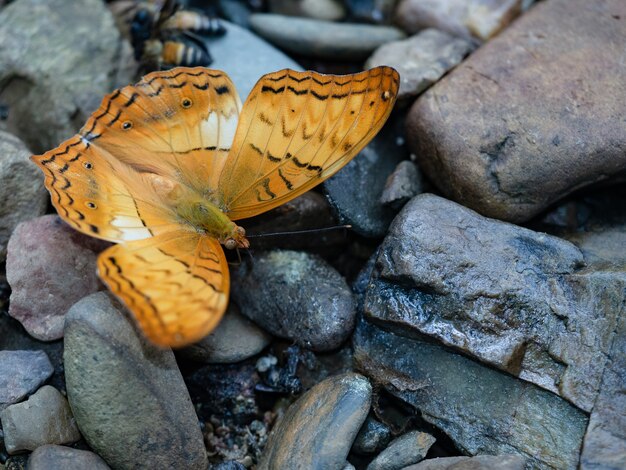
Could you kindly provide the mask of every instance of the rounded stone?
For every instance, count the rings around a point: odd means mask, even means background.
[[[321,258],[302,252],[276,250],[256,256],[250,264],[245,263],[232,273],[233,277],[232,296],[241,309],[242,313],[276,336],[287,338],[304,347],[318,351],[325,351],[337,348],[346,340],[354,328],[355,320],[355,306],[351,290],[341,275]]]
[[[344,467],[349,450],[370,408],[372,388],[368,380],[359,374],[349,373],[328,378],[316,385],[290,406],[271,432],[267,445],[261,457],[258,470],[303,468],[328,469]]]
[[[391,442],[387,448],[383,451],[368,465],[367,470],[399,470],[405,467],[419,462],[424,459],[431,446],[435,443],[436,439],[429,434],[417,431],[412,431],[398,437]]]
[[[30,456],[28,462],[28,470],[110,470],[110,468],[99,456],[92,452],[72,448],[58,445],[45,445],[37,448]]]
[[[151,468],[180,468],[206,470],[207,458],[197,417],[172,351],[155,347],[140,336],[128,318],[120,310],[119,304],[103,291],[85,298],[74,305],[67,314],[66,321],[64,361],[68,397],[78,424],[86,441],[112,467],[118,469]]]
[[[28,351],[0,351],[0,411],[10,405],[18,402],[28,394],[34,391],[51,376],[54,370],[52,365],[48,357],[44,351]]]

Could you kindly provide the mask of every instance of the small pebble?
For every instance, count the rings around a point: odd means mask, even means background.
[[[436,439],[429,434],[417,431],[412,431],[394,439],[385,450],[380,453],[368,466],[366,470],[399,470],[405,467],[419,462],[423,460],[431,446],[435,443]]]
[[[422,193],[423,183],[422,177],[416,165],[410,161],[404,161],[400,162],[392,174],[388,177],[379,201],[384,205],[388,205],[396,210],[401,209],[404,204],[410,199],[418,194]]]
[[[99,456],[92,452],[58,445],[45,445],[37,448],[30,456],[28,462],[28,470],[110,470],[110,467]]]
[[[34,391],[51,376],[54,370],[52,365],[46,353],[42,351],[0,351],[0,411],[12,404],[19,402],[27,395]]]
[[[381,451],[388,444],[391,439],[391,431],[389,427],[370,416],[369,415],[365,422],[361,428],[353,444],[352,451],[363,455],[372,454]]]
[[[356,61],[365,59],[378,47],[386,43],[404,38],[405,34],[400,30],[394,27],[344,23],[337,23],[311,19],[289,17],[284,15],[266,14],[253,14],[250,18],[250,23],[253,30],[271,42],[289,51],[306,56],[339,60],[352,60]]]
[[[7,450],[11,454],[21,450],[34,450],[38,447],[47,444],[62,444],[76,442],[81,436],[67,401],[55,387],[46,385],[40,389],[25,402],[12,405],[0,412],[0,417],[4,434],[4,444]]]

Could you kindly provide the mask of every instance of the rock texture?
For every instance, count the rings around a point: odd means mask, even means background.
[[[439,428],[452,439],[459,450],[470,455],[487,454],[517,454],[527,458],[530,469],[576,468],[588,418],[586,414],[552,393],[450,351],[446,348],[432,343],[394,335],[365,322],[361,322],[354,337],[355,361],[362,372],[391,393],[417,409],[423,419]]]
[[[435,29],[427,29],[405,40],[390,42],[379,47],[366,62],[365,68],[370,68],[382,65],[392,66],[400,73],[400,88],[398,94],[398,102],[403,103],[410,101],[440,79],[444,74],[457,65],[472,51],[473,47],[470,42]]]
[[[6,132],[0,131],[0,199],[1,203],[0,208],[0,262],[5,260],[8,240],[15,227],[21,222],[44,214],[47,207],[48,196],[43,185],[43,177],[41,173],[33,163],[29,161],[31,153],[20,139]]]
[[[343,468],[352,443],[369,411],[371,396],[371,386],[366,378],[358,374],[350,373],[326,379],[315,386],[291,405],[273,429],[258,466],[258,470],[291,469],[299,468],[306,469],[315,468],[324,469]]]
[[[402,470],[524,470],[526,461],[523,457],[514,455],[480,455],[473,457],[453,457],[430,459],[408,467]]]
[[[233,283],[232,294],[234,300],[240,307],[242,313],[274,335],[289,339],[304,347],[318,351],[325,351],[337,348],[351,333],[354,327],[355,306],[350,289],[341,275],[321,258],[302,252],[276,250],[256,256],[253,263],[241,265],[239,269],[232,272]]]
[[[626,73],[622,44],[626,39],[626,4],[620,0],[607,0],[591,3],[585,0],[552,0],[539,3],[500,35],[485,45],[417,100],[407,117],[407,137],[422,169],[445,195],[488,216],[516,222],[526,221],[560,198],[587,185],[618,180],[626,176],[626,136],[622,118],[626,112],[626,100],[616,98],[626,94],[626,83],[621,79]]]
[[[386,449],[382,452],[368,465],[367,470],[400,470],[407,466],[417,463],[423,460],[431,446],[435,443],[436,439],[429,434],[417,431],[411,431],[393,440]]]
[[[9,406],[0,413],[0,417],[4,434],[4,445],[9,453],[14,453],[23,450],[34,450],[40,446],[47,444],[61,444],[77,442],[81,437],[75,421],[67,401],[58,390],[51,386],[47,385],[40,389],[25,402]]]
[[[369,416],[359,431],[351,450],[360,454],[372,454],[380,451],[388,444],[391,439],[391,431],[389,427]]]
[[[28,470],[110,470],[110,467],[97,455],[92,452],[56,445],[44,445],[36,449],[30,456],[28,462]]]
[[[65,313],[74,303],[83,297],[104,288],[96,274],[96,255],[110,244],[82,234],[72,229],[56,215],[47,215],[18,224],[9,241],[7,259],[7,279],[12,289],[10,301],[9,314],[20,322],[31,335],[38,339],[46,341],[62,338]]]
[[[78,424],[86,441],[112,467],[118,469],[151,468],[180,468],[206,470],[207,458],[195,411],[171,350],[160,349],[144,341],[108,294],[101,292],[87,297],[74,305],[67,314],[66,323],[64,356],[68,397]]]
[[[398,210],[413,197],[423,192],[423,179],[421,174],[415,164],[410,161],[404,160],[397,165],[395,169],[388,177],[382,193],[380,197],[380,201],[383,205],[387,205]]]
[[[364,309],[368,317],[395,330],[429,336],[444,344],[560,395],[584,410],[590,411],[596,398],[619,318],[624,315],[624,294],[626,287],[626,269],[597,270],[585,266],[584,256],[576,246],[561,239],[481,216],[466,208],[436,196],[423,194],[410,201],[395,220],[379,252],[376,269],[366,293]]]
[[[301,55],[338,60],[364,60],[378,47],[388,42],[404,38],[405,34],[395,27],[331,22],[304,18],[296,18],[280,15],[259,13],[250,16],[250,25],[254,31],[274,44],[287,50]]]
[[[27,395],[35,390],[52,375],[54,369],[46,353],[42,351],[16,351],[0,350],[0,411],[12,404],[19,402]],[[6,335],[9,332],[3,331]]]
[[[396,22],[410,34],[426,28],[434,28],[445,31],[453,35],[485,41],[506,27],[520,12],[522,7],[522,0],[403,0],[398,7],[396,14]]]
[[[132,82],[132,52],[129,44],[122,39],[111,14],[101,0],[20,0],[7,5],[0,13],[0,101],[10,109],[6,127],[21,138],[33,151],[42,152],[54,147],[77,131],[91,112],[97,108],[104,94],[116,87]]]

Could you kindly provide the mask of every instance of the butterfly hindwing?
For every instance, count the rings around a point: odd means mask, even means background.
[[[257,83],[244,105],[230,153],[219,180],[218,194],[229,217],[234,220],[253,216],[277,206],[301,194],[331,176],[359,152],[380,129],[389,115],[395,101],[399,85],[399,76],[393,68],[378,67],[358,74],[341,76],[286,70],[266,75]]]
[[[116,245],[101,253],[98,259],[98,270],[101,278],[132,312],[143,333],[153,342],[163,346],[180,347],[197,341],[205,336],[217,325],[227,306],[229,291],[229,273],[223,250],[217,240],[188,231],[179,230],[142,240]]]

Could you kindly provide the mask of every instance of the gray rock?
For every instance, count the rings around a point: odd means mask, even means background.
[[[355,232],[363,236],[373,238],[380,238],[384,236],[397,211],[381,203],[381,198],[388,177],[400,162],[408,158],[408,152],[405,146],[402,128],[403,121],[400,115],[392,115],[378,135],[349,163],[339,172],[324,182],[324,189],[331,205],[337,214],[341,223],[350,224]]]
[[[59,391],[51,386],[45,385],[29,398],[26,402],[12,405],[0,412],[0,417],[4,434],[4,445],[10,454],[23,450],[34,450],[38,447],[47,444],[60,444],[71,443],[79,440],[81,436],[67,401]]]
[[[437,344],[395,335],[361,321],[354,336],[355,360],[360,370],[391,393],[417,409],[423,419],[439,428],[451,438],[459,450],[470,455],[487,454],[519,454],[528,459],[528,467],[537,469],[576,468],[581,445],[588,419],[586,414],[552,393],[455,353]]]
[[[388,177],[379,201],[384,205],[388,205],[398,211],[409,200],[423,191],[423,184],[422,177],[416,165],[410,161],[404,160],[398,164],[392,174]]]
[[[99,456],[92,452],[56,445],[44,445],[36,449],[30,456],[28,462],[28,470],[110,470],[110,468]]]
[[[31,153],[17,137],[0,130],[0,199],[1,203],[0,208],[0,262],[5,260],[8,240],[15,227],[21,222],[44,214],[47,208],[48,196],[43,185],[43,179],[39,170],[29,159]]]
[[[624,35],[623,21],[614,18],[626,15],[623,0],[608,0],[598,4],[582,0],[555,0],[539,3],[500,35],[488,43],[417,99],[407,118],[407,139],[420,167],[445,195],[487,216],[515,222],[526,221],[569,193],[592,184],[622,181],[626,172],[626,138],[622,118],[626,113],[626,100],[615,99],[626,92],[622,78],[626,73],[620,38]]]
[[[9,106],[8,130],[22,139],[34,151],[41,152],[54,147],[77,131],[92,111],[98,107],[103,95],[116,87],[132,81],[132,70],[128,69],[128,64],[133,62],[130,44],[122,39],[111,14],[101,0],[20,0],[10,4],[0,12],[0,102]]]
[[[12,404],[19,402],[27,395],[34,391],[52,375],[54,369],[46,353],[42,351],[16,351],[0,350],[0,411]],[[2,334],[8,334],[4,330]]]
[[[72,229],[56,215],[47,215],[18,224],[9,241],[7,259],[7,279],[12,289],[10,301],[9,315],[21,322],[29,334],[40,340],[49,341],[63,337],[64,317],[70,307],[80,298],[104,288],[96,274],[96,255],[110,244],[82,234]]]
[[[590,418],[585,438],[581,459],[581,470],[616,470],[626,468],[626,315],[622,315],[618,321],[615,338],[609,356],[609,361],[605,369],[599,395],[595,402]]]
[[[404,30],[412,34],[426,28],[435,28],[457,36],[485,41],[498,33],[517,17],[521,11],[522,0],[403,0],[397,8],[396,21]]]
[[[355,306],[351,291],[343,277],[321,258],[302,252],[276,250],[256,256],[251,266],[245,263],[231,273],[233,278],[232,297],[240,307],[242,313],[274,335],[289,339],[309,349],[320,351],[332,350],[340,346],[351,333],[354,327]]]
[[[279,50],[248,30],[234,24],[223,21],[222,23],[228,32],[224,36],[206,38],[205,40],[210,49],[214,61],[210,67],[226,72],[233,81],[243,102],[262,75],[286,68],[297,70],[303,70],[298,64]]]
[[[386,449],[382,452],[368,465],[367,470],[399,470],[405,467],[419,462],[424,459],[431,446],[435,443],[436,439],[429,434],[417,431],[411,431],[393,440]]]
[[[295,403],[291,405],[272,430],[258,466],[258,470],[291,469],[301,468],[306,469],[314,468],[324,469],[343,468],[352,443],[369,411],[371,398],[371,386],[366,377],[353,373],[331,377],[318,384],[299,398]]]
[[[236,25],[248,29],[249,27],[249,17],[251,12],[245,3],[240,2],[240,0],[218,0],[219,9],[222,16]]]
[[[427,29],[405,40],[390,42],[379,47],[366,62],[365,67],[370,68],[382,65],[387,65],[396,69],[400,75],[400,86],[398,97],[400,103],[410,101],[440,79],[444,74],[457,65],[472,51],[473,47],[469,41],[461,38],[457,38],[439,30]]]
[[[398,0],[344,0],[349,12],[349,16],[362,22],[385,23],[389,23],[391,20]]]
[[[231,303],[216,329],[207,336],[192,346],[180,350],[180,354],[197,361],[208,363],[235,363],[253,356],[258,353],[270,343],[271,336],[242,315],[235,304]]]
[[[78,424],[86,441],[112,467],[118,469],[145,468],[181,468],[206,470],[207,457],[194,408],[171,350],[157,348],[141,337],[130,321],[119,309],[119,305],[107,293],[101,292],[85,298],[74,305],[67,314],[65,332],[65,368],[68,397]]]
[[[524,470],[526,459],[520,456],[514,455],[478,455],[474,457],[453,457],[429,459],[417,464],[405,468],[404,470]]]
[[[405,34],[395,27],[344,23],[337,23],[311,19],[289,17],[281,15],[256,13],[250,16],[250,25],[254,31],[274,44],[289,51],[306,56],[339,60],[364,60],[378,47],[386,43],[404,38]]]
[[[388,426],[378,421],[370,416],[369,415],[365,422],[361,428],[353,444],[352,451],[361,454],[373,454],[380,451],[387,446],[391,439],[391,431]]]
[[[623,299],[626,286],[626,267],[603,271],[585,267],[584,255],[574,245],[561,239],[481,216],[470,210],[440,197],[424,194],[411,200],[395,220],[379,252],[376,269],[366,295],[365,310],[369,317],[400,331],[430,336],[444,344],[560,395],[586,411],[590,411],[597,394],[618,318],[624,311]]]
[[[282,15],[295,16],[301,16],[320,20],[335,21],[342,19],[346,15],[346,10],[342,2],[335,0],[269,0],[269,7],[271,12]]]

